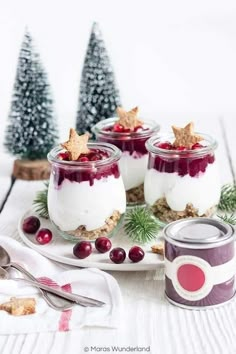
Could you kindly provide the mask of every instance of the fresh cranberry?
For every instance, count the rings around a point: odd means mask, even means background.
[[[195,143],[192,147],[192,151],[193,150],[199,149],[205,147],[199,143]]]
[[[141,247],[137,246],[133,246],[129,251],[129,254],[128,255],[130,260],[135,263],[139,262],[144,258],[145,254],[145,253]]]
[[[77,258],[82,259],[86,258],[87,257],[91,254],[92,250],[92,246],[90,242],[88,241],[79,241],[73,248],[73,253]]]
[[[121,125],[117,123],[115,125],[114,123],[113,130],[115,132],[124,132],[124,127]]]
[[[172,144],[169,142],[164,142],[162,143],[158,143],[157,146],[159,148],[167,150],[171,150],[172,148]]]
[[[60,160],[64,160],[68,161],[69,159],[69,153],[67,152],[61,152],[63,153],[59,153],[58,157]]]
[[[104,237],[100,237],[96,239],[95,243],[95,247],[100,253],[104,253],[108,252],[111,248],[112,244],[110,240],[108,238]]]
[[[24,232],[32,234],[36,232],[39,229],[40,225],[40,221],[37,217],[33,216],[30,216],[25,219],[24,219],[23,223],[22,228]]]
[[[126,257],[126,253],[124,249],[119,247],[115,248],[113,248],[110,252],[109,256],[110,256],[111,261],[117,264],[123,263]]]
[[[40,229],[37,233],[36,236],[36,238],[37,242],[43,245],[49,243],[52,239],[52,233],[49,229],[45,228]]]
[[[77,160],[80,162],[88,162],[89,161],[88,157],[84,156],[81,157]]]
[[[208,163],[212,164],[215,160],[215,159],[214,155],[208,155],[207,158]]]

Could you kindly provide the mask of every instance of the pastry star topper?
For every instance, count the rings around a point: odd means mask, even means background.
[[[134,128],[143,124],[143,122],[137,118],[138,112],[138,107],[136,107],[132,109],[129,111],[125,111],[122,107],[118,107],[117,110],[116,109],[119,119],[117,123],[121,125],[126,129],[134,130]]]
[[[68,141],[60,145],[68,151],[70,155],[70,159],[73,161],[77,160],[80,155],[89,153],[90,151],[87,146],[88,140],[90,135],[88,133],[82,134],[84,135],[79,136],[75,130],[76,129],[71,128],[70,130],[69,139]]]
[[[173,130],[175,136],[175,140],[173,144],[176,147],[183,146],[189,149],[191,149],[193,145],[205,139],[199,135],[195,134],[194,133],[194,124],[195,123],[191,122],[184,127],[185,128],[181,128],[174,126],[172,126],[172,130]]]

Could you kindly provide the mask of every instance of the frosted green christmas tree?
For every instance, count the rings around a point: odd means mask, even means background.
[[[53,108],[53,103],[50,92],[47,76],[41,64],[39,56],[34,49],[31,35],[26,30],[20,52],[18,63],[13,96],[9,117],[9,124],[7,128],[5,139],[5,145],[9,152],[23,159],[44,159],[49,151],[56,143],[58,137],[58,133]]]
[[[116,115],[116,109],[120,104],[119,92],[116,86],[114,75],[102,36],[97,23],[94,23],[92,28],[84,63],[80,87],[79,104],[76,122],[76,128],[79,133],[91,132],[91,127],[100,120]]]

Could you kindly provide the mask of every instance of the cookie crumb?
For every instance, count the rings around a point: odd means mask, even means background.
[[[155,245],[151,246],[151,248],[152,252],[157,254],[164,255],[164,244],[162,241],[162,243]]]
[[[20,316],[25,315],[32,314],[36,312],[36,302],[34,298],[21,298],[11,297],[9,301],[2,304],[0,304],[0,310],[3,310],[14,316]]]

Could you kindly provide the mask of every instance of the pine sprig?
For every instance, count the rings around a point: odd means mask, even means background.
[[[42,217],[47,218],[49,217],[48,210],[48,205],[47,201],[48,191],[49,182],[45,182],[45,189],[41,191],[37,192],[36,196],[33,202],[34,207],[35,205],[35,211]]]
[[[233,212],[231,215],[223,214],[225,215],[217,215],[221,220],[228,224],[232,225],[236,225],[236,217]]]
[[[140,207],[136,207],[127,212],[125,219],[125,225],[124,227],[127,234],[132,240],[132,241],[137,242],[143,244],[148,242],[156,238],[158,232],[166,225],[153,217],[151,213],[147,208]]]
[[[229,212],[233,212],[236,211],[236,185],[234,184],[227,184],[223,186],[221,190],[221,194],[220,201],[218,207],[221,210]]]

